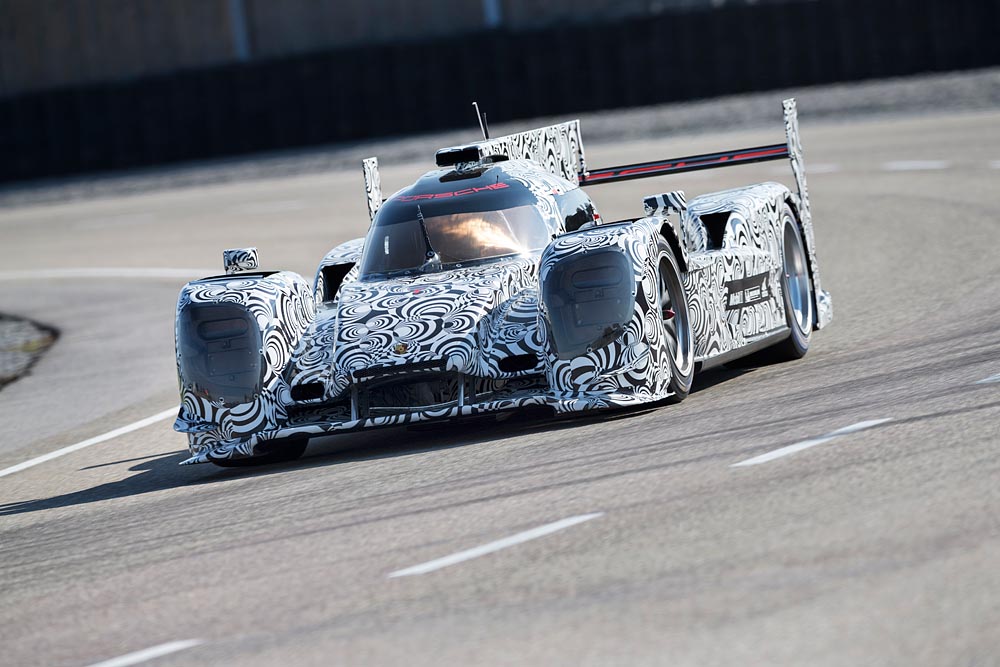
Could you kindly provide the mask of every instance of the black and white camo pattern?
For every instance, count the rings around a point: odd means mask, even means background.
[[[374,367],[387,367],[422,362],[443,361],[447,370],[485,378],[497,362],[485,359],[480,341],[487,339],[493,350],[508,356],[510,352],[523,353],[534,351],[530,344],[502,333],[507,327],[506,317],[512,316],[524,323],[523,306],[516,307],[517,300],[532,299],[537,283],[537,257],[523,256],[449,271],[444,281],[442,274],[422,274],[372,282],[355,282],[343,287],[338,306],[338,328],[334,344],[334,375],[329,391],[330,396],[340,395],[350,383],[352,373]],[[407,346],[404,354],[395,353],[394,348],[401,344]],[[521,294],[530,289],[531,295]]]
[[[547,379],[552,391],[565,397],[573,396],[593,407],[606,407],[659,400],[670,395],[668,387],[671,376],[668,350],[659,301],[657,269],[661,255],[668,250],[659,232],[661,221],[655,218],[644,218],[631,223],[598,226],[557,238],[544,252],[541,260],[540,281],[544,283],[549,273],[564,259],[600,249],[617,248],[630,259],[636,286],[632,316],[617,339],[604,346],[571,359],[559,359],[547,341],[548,337],[544,303],[541,309],[543,325],[541,339],[546,350],[546,367]]]
[[[580,175],[586,171],[586,165],[579,120],[574,120],[554,125],[477,142],[465,146],[441,149],[445,151],[457,150],[471,146],[478,146],[480,159],[493,155],[505,155],[511,160],[527,160],[541,166],[548,172],[574,184],[578,184]]]
[[[258,252],[256,247],[229,249],[223,251],[223,263],[225,272],[230,275],[245,271],[256,270],[259,266]]]
[[[370,220],[374,220],[375,215],[381,206],[383,202],[381,187],[380,175],[378,167],[378,162],[376,157],[369,157],[362,161],[367,204]]]
[[[181,291],[177,305],[178,321],[181,311],[190,304],[205,303],[224,303],[242,305],[256,322],[261,333],[264,374],[258,400],[236,405],[227,405],[220,399],[214,400],[197,396],[187,387],[181,386],[181,406],[175,428],[189,433],[189,443],[192,454],[199,454],[225,443],[236,443],[246,438],[248,434],[272,428],[288,417],[283,406],[289,404],[288,387],[282,375],[290,360],[290,354],[315,316],[314,299],[308,284],[299,276],[290,272],[279,272],[262,277],[255,276],[208,279],[187,284]],[[178,344],[176,351],[178,372],[181,376],[184,361]]]
[[[688,206],[684,191],[679,190],[645,197],[643,201],[646,216],[654,216],[660,218],[673,229],[681,255],[680,259],[682,266],[686,267],[689,255],[694,252],[702,252],[706,249],[707,238],[704,226],[700,221],[687,214]]]
[[[544,352],[544,346],[538,324],[539,302],[537,290],[534,285],[528,285],[504,301],[481,321],[478,333],[478,340],[482,350],[476,370],[476,374],[481,377],[506,378],[535,373],[541,371]],[[538,356],[539,362],[535,368],[519,372],[505,373],[498,368],[500,360],[510,357],[529,354]]]
[[[780,330],[786,326],[783,301],[780,293],[782,262],[782,226],[781,212],[790,193],[784,186],[776,183],[766,183],[748,187],[704,195],[691,199],[686,214],[696,221],[701,215],[730,212],[722,248],[718,250],[704,250],[689,255],[688,270],[683,276],[695,346],[695,359],[702,361],[739,348],[768,333]],[[766,273],[772,289],[768,299],[750,306],[731,310],[726,308],[727,283]]]
[[[191,464],[219,458],[251,456],[262,442],[295,434],[319,434],[507,410],[530,405],[546,405],[563,412],[639,404],[667,397],[670,370],[664,330],[659,315],[656,266],[665,246],[658,234],[658,220],[650,218],[626,225],[599,227],[557,238],[541,255],[520,256],[447,272],[446,281],[441,274],[426,274],[373,282],[356,282],[346,285],[335,307],[319,310],[294,352],[287,385],[281,384],[278,399],[290,402],[286,388],[302,382],[323,382],[327,395],[312,402],[320,403],[348,394],[358,371],[442,360],[445,370],[482,378],[495,378],[501,390],[474,404],[355,419],[345,412],[335,421],[326,413],[321,423],[283,418],[281,404],[269,415],[275,419],[270,428],[247,430],[243,437],[217,441],[213,448],[192,447]],[[547,272],[562,259],[609,245],[618,247],[631,259],[637,287],[633,316],[619,340],[573,360],[560,360],[549,350],[538,297],[539,271]],[[535,354],[540,361],[534,369],[505,373],[498,370],[499,359],[522,354]],[[544,373],[548,391],[527,383],[522,390],[516,379]],[[399,343],[406,344],[406,353],[397,352]],[[213,434],[199,435],[210,441]]]
[[[684,191],[672,191],[667,193],[647,196],[644,200],[644,210],[646,215],[650,216],[658,213],[663,214],[675,213],[679,214],[687,209],[687,201]]]
[[[537,196],[539,211],[557,236],[544,251],[440,272],[360,283],[357,266],[364,240],[356,239],[335,248],[321,261],[311,294],[300,277],[285,273],[258,279],[189,284],[182,293],[179,309],[191,301],[242,303],[250,310],[264,334],[267,371],[261,394],[253,404],[230,406],[208,402],[183,392],[178,426],[191,435],[192,464],[218,458],[254,456],[268,440],[297,435],[315,435],[545,405],[564,412],[640,404],[669,397],[670,364],[658,295],[657,265],[667,248],[660,231],[668,222],[678,237],[688,268],[683,275],[697,359],[704,360],[734,350],[786,325],[781,294],[781,211],[788,200],[797,207],[813,260],[811,224],[800,150],[792,151],[799,196],[779,184],[769,183],[697,197],[687,203],[681,191],[646,198],[646,217],[627,223],[599,225],[566,235],[554,196],[577,186],[577,175],[585,170],[577,121],[479,143],[482,156],[501,152],[514,159],[501,164],[507,175],[525,184]],[[636,287],[632,316],[621,335],[603,347],[571,359],[560,359],[551,345],[540,287],[558,262],[592,250],[618,247],[631,261]],[[439,363],[442,369],[487,381],[493,391],[473,404],[454,404],[406,413],[357,418],[343,401],[373,373],[427,362]],[[727,283],[766,274],[772,289],[767,298],[739,308],[726,308]],[[701,214],[729,212],[724,247],[710,250]],[[353,263],[336,299],[323,294],[322,267]],[[382,203],[376,162],[364,164],[370,216]],[[500,370],[501,359],[532,354],[539,360],[534,368],[506,373]],[[325,394],[317,399],[292,402],[290,387],[321,382]],[[790,145],[797,132],[793,106],[786,119]]]

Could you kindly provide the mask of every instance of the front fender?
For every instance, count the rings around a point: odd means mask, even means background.
[[[541,258],[540,281],[540,326],[544,343],[547,379],[553,391],[570,395],[598,394],[655,400],[665,395],[670,377],[665,335],[659,309],[657,267],[660,254],[669,251],[654,220],[645,218],[638,221],[598,226],[559,237],[547,247]]]
[[[174,429],[190,434],[193,454],[218,442],[246,438],[254,432],[272,427],[285,418],[284,405],[288,403],[288,389],[283,373],[296,346],[316,313],[310,285],[301,277],[291,272],[263,272],[252,274],[213,277],[189,283],[180,291],[175,327],[175,348],[182,406]]]

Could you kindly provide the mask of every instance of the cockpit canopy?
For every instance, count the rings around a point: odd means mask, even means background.
[[[476,175],[457,177],[453,171],[433,171],[383,204],[375,217],[365,243],[360,272],[360,280],[377,280],[396,276],[437,271],[476,264],[504,257],[541,251],[559,231],[554,221],[547,221],[539,209],[537,197],[523,184],[507,175],[499,166],[493,166]]]

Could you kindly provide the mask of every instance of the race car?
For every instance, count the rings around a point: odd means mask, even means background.
[[[366,237],[339,245],[324,256],[311,283],[291,271],[260,271],[255,248],[224,250],[225,274],[188,282],[178,297],[175,334],[181,405],[174,429],[188,435],[191,457],[183,462],[239,466],[291,460],[302,455],[311,436],[544,406],[559,414],[684,400],[698,371],[765,350],[778,359],[797,359],[808,351],[812,333],[832,319],[831,296],[821,288],[795,103],[784,100],[785,143],[591,170],[586,165],[578,120],[492,139],[483,125],[483,140],[437,151],[437,168],[384,200],[375,157],[363,161],[370,225]],[[772,181],[686,199],[680,190],[646,196],[640,217],[606,222],[583,188],[625,180],[789,158],[797,191]]]

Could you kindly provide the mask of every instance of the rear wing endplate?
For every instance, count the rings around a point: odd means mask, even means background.
[[[378,161],[376,157],[371,157],[363,160],[362,163],[369,216],[372,221],[383,202],[381,189],[380,176],[378,168]]]

